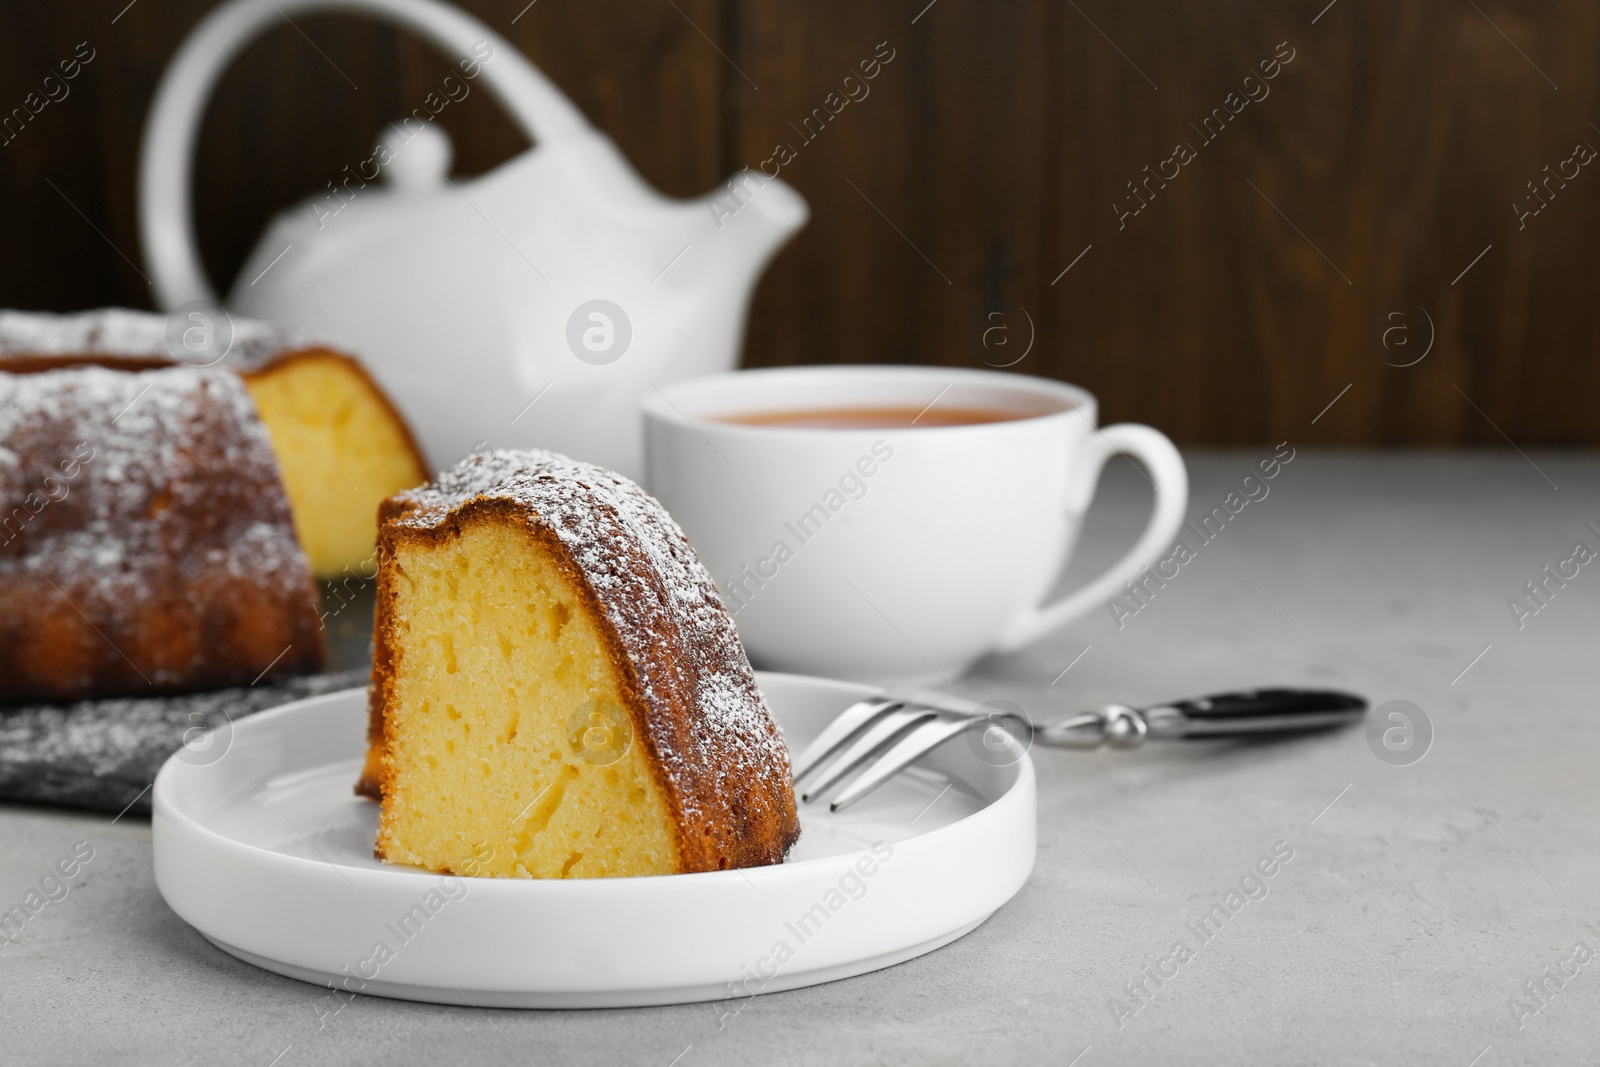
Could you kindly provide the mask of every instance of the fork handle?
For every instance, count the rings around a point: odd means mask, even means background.
[[[1358,720],[1368,707],[1365,699],[1356,694],[1335,691],[1271,688],[1219,694],[1143,709],[1113,704],[1035,727],[1034,736],[1039,743],[1054,747],[1089,749],[1105,744],[1117,748],[1136,748],[1148,738],[1163,740],[1192,739],[1299,732],[1337,727]]]
[[[1182,716],[1181,733],[1167,734],[1156,725],[1165,718],[1166,707],[1146,709],[1145,713],[1153,737],[1171,736],[1197,738],[1306,731],[1345,725],[1362,717],[1369,705],[1361,695],[1348,692],[1283,688],[1270,688],[1220,694],[1167,706]]]

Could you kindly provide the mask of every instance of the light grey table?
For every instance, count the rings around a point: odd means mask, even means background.
[[[966,938],[921,959],[857,979],[759,998],[720,1024],[718,1005],[578,1012],[482,1011],[357,998],[332,1019],[318,1020],[326,991],[254,969],[215,950],[167,909],[152,883],[149,822],[0,807],[0,907],[10,907],[80,841],[95,851],[66,896],[37,913],[14,943],[0,945],[0,1059],[6,1062],[293,1065],[314,1063],[875,1064],[1077,1063],[1476,1064],[1591,1062],[1600,1043],[1600,960],[1574,962],[1576,942],[1600,954],[1600,646],[1600,563],[1585,566],[1520,628],[1507,602],[1584,542],[1599,550],[1600,458],[1572,455],[1321,454],[1304,451],[1122,629],[1103,611],[1026,655],[985,665],[961,685],[976,696],[1013,698],[1038,717],[1114,700],[1138,703],[1265,683],[1353,687],[1376,702],[1411,700],[1428,716],[1435,736],[1426,758],[1406,767],[1380,761],[1359,728],[1311,740],[1250,746],[1222,742],[1152,746],[1137,754],[1037,752],[1040,850],[1032,878],[1016,898]],[[1110,472],[1076,570],[1105,562],[1141,522],[1148,490],[1130,466]],[[1191,454],[1193,516],[1215,507],[1264,450]],[[1191,929],[1279,844],[1285,862],[1204,941]]]

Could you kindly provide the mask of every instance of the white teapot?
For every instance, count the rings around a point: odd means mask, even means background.
[[[445,466],[477,447],[548,447],[640,477],[642,471],[638,398],[670,380],[730,370],[736,365],[751,291],[768,259],[809,217],[806,202],[790,185],[747,169],[703,200],[669,200],[643,181],[611,142],[514,46],[470,15],[438,0],[230,0],[205,17],[179,49],[158,87],[144,135],[140,175],[140,220],[144,250],[158,301],[166,311],[214,299],[195,248],[190,207],[192,157],[199,119],[216,78],[255,34],[297,14],[321,11],[364,11],[413,29],[456,60],[456,71],[386,130],[372,156],[329,176],[329,192],[279,214],[245,264],[225,305],[235,313],[292,326],[359,355],[412,422],[432,463]],[[478,179],[451,180],[451,144],[432,116],[481,86],[497,97],[536,145]]]

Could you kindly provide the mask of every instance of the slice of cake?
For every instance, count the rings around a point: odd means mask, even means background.
[[[428,469],[405,421],[361,365],[351,357],[262,322],[234,318],[227,352],[217,365],[235,371],[243,381],[269,434],[290,504],[296,533],[317,578],[370,577],[378,504],[392,493],[425,481]],[[194,357],[171,342],[167,315],[109,308],[67,315],[0,311],[0,371],[24,373],[87,363],[128,371],[209,362],[206,352]]]
[[[717,870],[779,863],[799,834],[788,755],[715,587],[684,536],[659,503],[622,476],[549,452],[497,452],[468,458],[433,483],[388,499],[381,511],[369,755],[358,791],[382,801],[376,853],[391,862],[504,877],[611,877]]]

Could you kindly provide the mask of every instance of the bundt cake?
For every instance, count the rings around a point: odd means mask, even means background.
[[[456,873],[476,858],[478,874],[503,877],[610,877],[718,870],[779,863],[799,834],[788,755],[715,587],[684,536],[659,503],[620,475],[547,452],[496,452],[470,457],[426,486],[394,496],[381,507],[369,757],[357,791],[382,801],[376,853],[389,861]]]
[[[378,504],[393,492],[424,482],[429,470],[403,418],[355,359],[264,323],[235,319],[230,321],[232,340],[219,364],[240,374],[269,432],[300,541],[316,577],[330,579],[358,573],[370,578]],[[87,363],[132,370],[177,364],[167,316],[121,309],[103,309],[71,315],[0,312],[0,371],[21,372]],[[190,366],[209,361],[176,351]],[[221,324],[209,323],[196,329],[219,329]]]
[[[80,364],[0,376],[0,624],[0,703],[162,693],[251,683],[262,678],[317,670],[324,661],[317,592],[295,534],[270,439],[239,376],[230,370],[163,367],[139,370]]]

